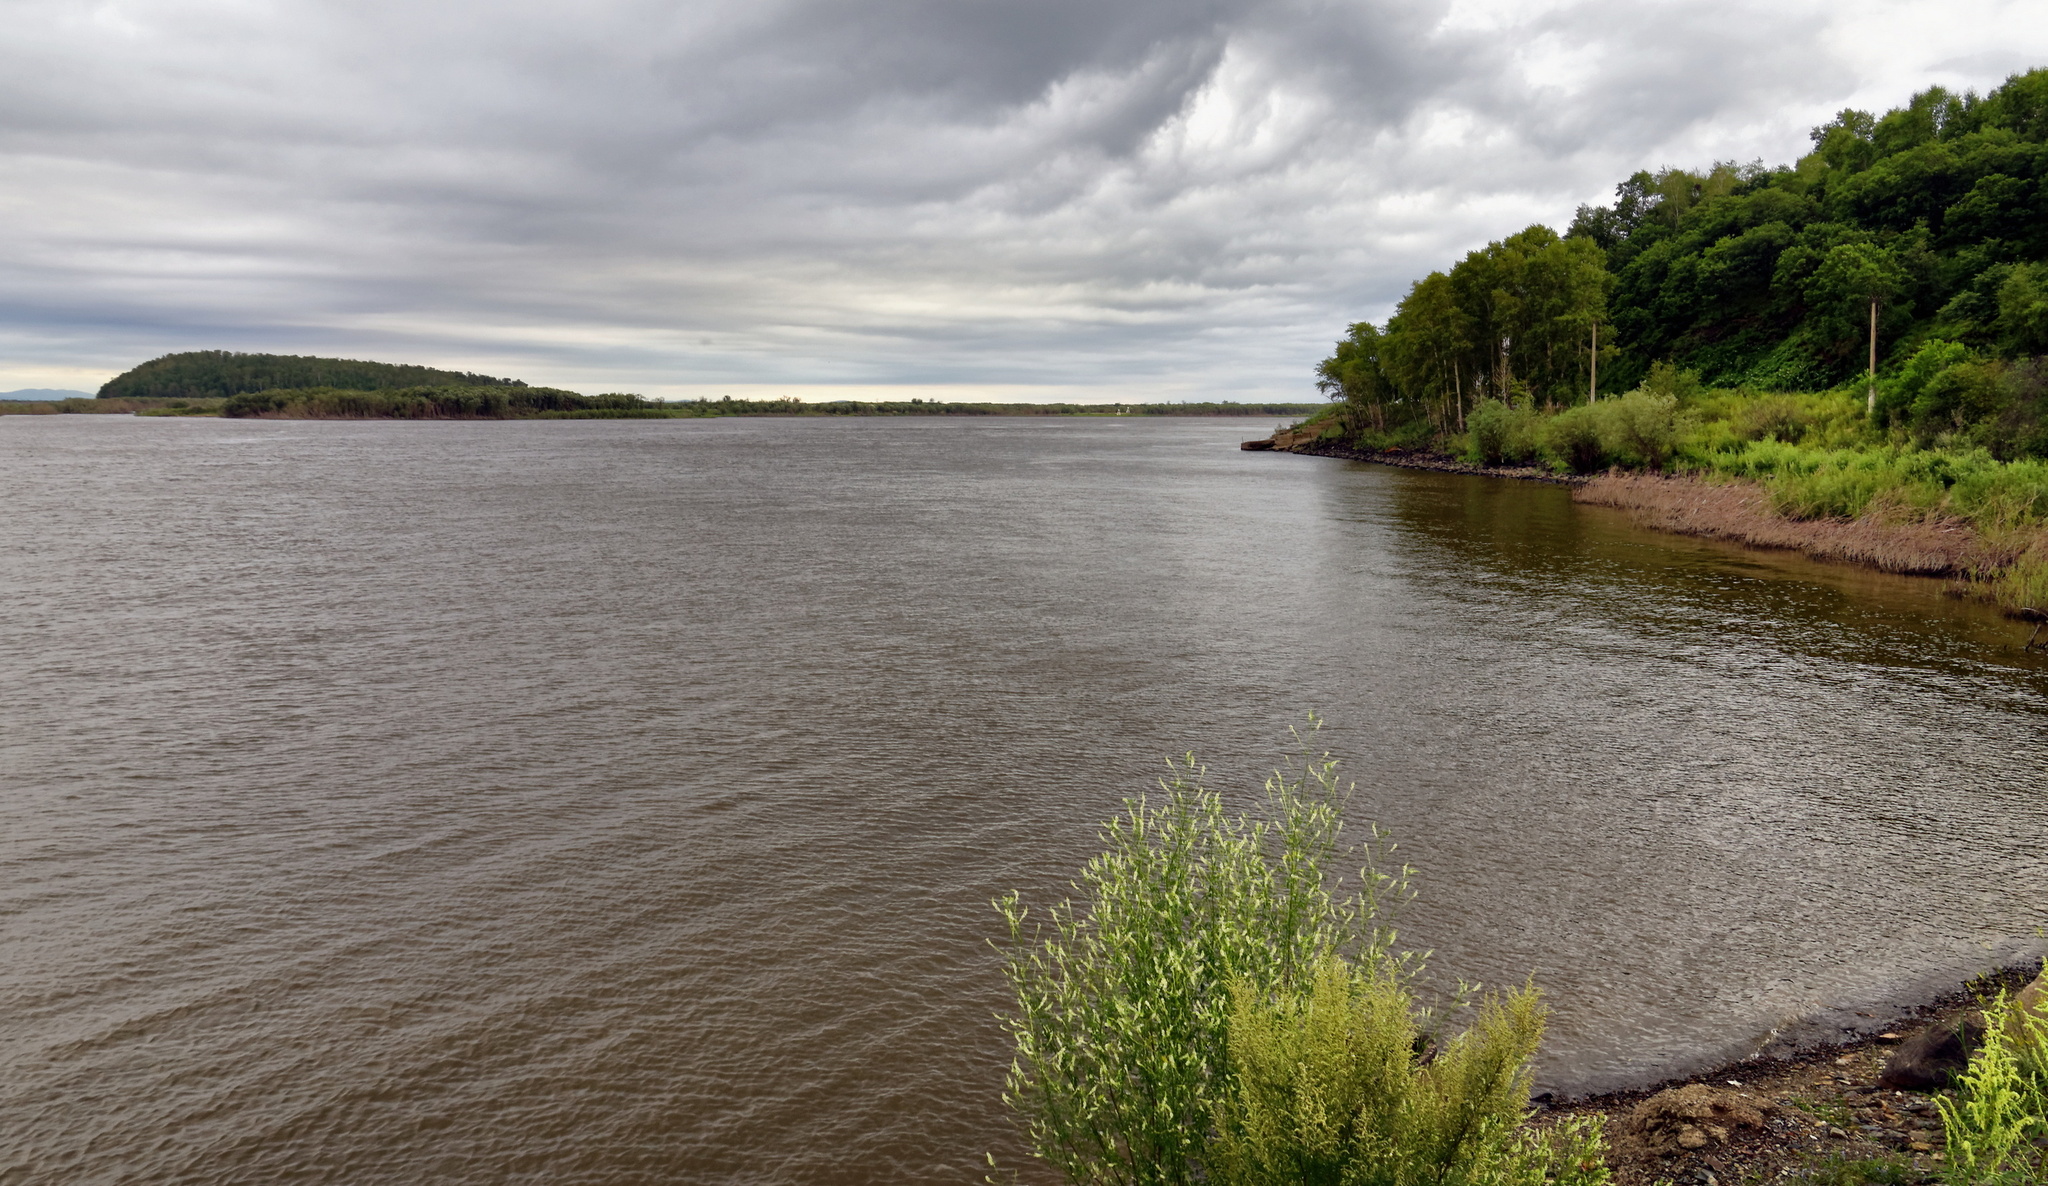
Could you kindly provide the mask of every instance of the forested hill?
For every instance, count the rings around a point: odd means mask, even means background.
[[[2037,68],[1982,96],[1931,89],[1881,116],[1849,109],[1812,132],[1813,151],[1790,166],[1723,163],[1702,171],[1639,172],[1621,184],[1611,206],[1582,207],[1564,235],[1538,225],[1471,253],[1453,267],[1417,281],[1386,326],[1359,323],[1317,371],[1326,392],[1344,397],[1368,430],[1456,432],[1468,411],[1486,398],[1554,407],[1587,401],[1596,328],[1600,392],[1630,391],[1660,362],[1695,372],[1708,386],[1814,392],[1855,382],[1867,366],[1873,301],[1881,391],[1874,427],[1964,433],[2005,419],[2039,420],[2045,364],[2028,361],[2048,352],[2048,69]],[[2003,451],[1996,431],[1975,443]]]
[[[194,351],[166,355],[142,364],[110,380],[98,391],[99,398],[214,398],[261,391],[326,388],[364,391],[424,387],[525,387],[521,381],[412,365],[301,356],[219,351]]]

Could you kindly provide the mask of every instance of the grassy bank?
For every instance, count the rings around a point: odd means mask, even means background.
[[[1867,413],[1864,391],[1852,386],[1813,394],[1706,388],[1691,373],[1660,366],[1633,392],[1558,409],[1485,400],[1470,413],[1462,433],[1378,433],[1350,405],[1335,403],[1302,423],[1296,432],[1363,450],[1399,448],[1435,451],[1486,466],[1533,466],[1556,474],[1605,475],[1581,488],[1582,499],[1634,510],[1644,522],[1663,529],[1723,537],[1901,572],[1960,577],[1968,590],[2011,610],[2048,606],[2048,461],[2026,456],[2004,458],[1957,435],[1924,437],[1901,426],[1880,426]]]

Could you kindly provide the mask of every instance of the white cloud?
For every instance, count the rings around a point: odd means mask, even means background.
[[[78,385],[168,350],[219,347],[426,361],[587,389],[801,391],[935,387],[1307,397],[1309,368],[1348,321],[1381,314],[1415,276],[1534,220],[1559,222],[1637,167],[1797,155],[1809,127],[1845,104],[1884,107],[1931,83],[1982,88],[2048,57],[2048,23],[2033,4],[1457,0],[1449,5],[1313,0],[909,0],[549,4],[298,0],[22,0],[0,55],[0,387]]]

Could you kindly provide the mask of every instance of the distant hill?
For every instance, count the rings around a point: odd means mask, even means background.
[[[522,381],[413,365],[314,357],[221,351],[194,351],[166,355],[140,365],[107,382],[98,392],[98,398],[217,398],[252,392],[317,388],[370,391],[418,387],[525,387]]]
[[[92,398],[89,392],[60,389],[19,389],[7,392],[0,392],[0,400],[15,401],[36,401],[40,402]]]

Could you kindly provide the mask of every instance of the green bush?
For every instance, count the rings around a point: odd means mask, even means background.
[[[1623,463],[1653,470],[1662,470],[1676,451],[1680,435],[1676,414],[1680,399],[1676,394],[1652,390],[1648,386],[1597,406],[1604,417],[1609,452]]]
[[[1474,464],[1495,465],[1529,463],[1538,457],[1540,417],[1527,406],[1512,407],[1497,400],[1483,400],[1468,416],[1466,458]]]
[[[1773,394],[1749,400],[1729,415],[1729,425],[1733,439],[1746,442],[1769,439],[1795,444],[1802,440],[1814,422],[1803,401],[1789,395]]]
[[[1104,826],[1105,851],[1085,865],[1077,884],[1084,901],[1060,903],[1037,928],[1015,893],[997,901],[1010,932],[1004,965],[1018,1004],[1005,1022],[1016,1047],[1003,1098],[1018,1115],[1034,1153],[1075,1183],[1176,1184],[1202,1181],[1212,1109],[1229,1087],[1230,984],[1245,982],[1277,993],[1307,984],[1322,959],[1335,952],[1380,975],[1405,976],[1408,961],[1393,952],[1393,934],[1379,919],[1382,902],[1406,894],[1404,876],[1377,872],[1375,832],[1363,881],[1345,888],[1333,867],[1342,846],[1342,799],[1334,758],[1304,754],[1302,762],[1268,780],[1263,812],[1256,818],[1228,815],[1190,756],[1160,783],[1160,796],[1127,801],[1125,814]]]
[[[1533,988],[1486,1003],[1470,1031],[1446,1043],[1432,1062],[1422,1054],[1430,1019],[1409,994],[1417,963],[1396,948],[1381,907],[1406,897],[1406,874],[1379,871],[1389,848],[1375,828],[1364,849],[1363,877],[1349,887],[1336,877],[1346,797],[1334,759],[1304,746],[1302,758],[1268,779],[1263,810],[1253,817],[1229,815],[1190,757],[1174,765],[1157,798],[1138,798],[1104,828],[1105,851],[1086,864],[1076,885],[1082,900],[1062,902],[1038,928],[1014,893],[996,902],[1009,927],[1004,966],[1018,1005],[1004,1021],[1016,1047],[1003,1098],[1018,1115],[1033,1153],[1074,1183],[1127,1186],[1324,1181],[1372,1186],[1599,1186],[1607,1179],[1597,1127],[1567,1124],[1539,1135],[1524,1129],[1531,1061],[1543,1016]]]
[[[1610,463],[1609,441],[1613,434],[1610,425],[1612,417],[1607,414],[1612,401],[1607,404],[1580,405],[1566,409],[1542,421],[1540,436],[1542,456],[1553,468],[1579,474],[1589,473],[1606,468]]]
[[[1273,994],[1241,982],[1234,987],[1228,1046],[1235,1080],[1213,1109],[1217,1138],[1210,1173],[1227,1186],[1593,1186],[1608,1180],[1597,1122],[1560,1125],[1542,1138],[1524,1129],[1531,1083],[1529,1065],[1541,1038],[1545,1018],[1533,986],[1485,1003],[1471,1029],[1448,1042],[1432,1062],[1417,1057],[1425,1041],[1412,998],[1400,978],[1377,966],[1357,970],[1335,956],[1325,957],[1307,989]]]

